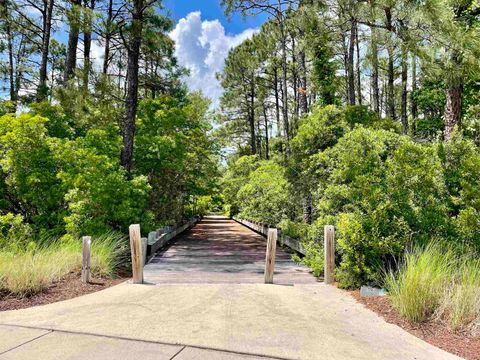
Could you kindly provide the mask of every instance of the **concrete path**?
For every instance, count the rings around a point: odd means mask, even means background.
[[[225,219],[207,219],[180,238],[175,244],[155,257],[146,267],[146,280],[160,285],[136,285],[125,283],[105,290],[66,301],[17,311],[0,312],[0,360],[13,359],[58,360],[77,359],[100,360],[110,359],[175,360],[250,360],[258,359],[369,360],[409,359],[424,360],[452,360],[457,358],[424,342],[394,325],[389,324],[354,300],[347,292],[319,283],[302,267],[291,263],[288,255],[279,249],[277,270],[274,279],[276,285],[263,285],[263,265],[265,253],[265,240],[243,226]]]
[[[29,309],[0,313],[0,359],[174,359],[231,360],[264,358],[271,359],[355,359],[376,360],[385,359],[448,360],[457,358],[426,343],[394,325],[389,324],[358,303],[347,293],[331,286],[320,284],[287,286],[255,284],[212,284],[134,285],[125,283],[103,291],[70,300]]]
[[[208,216],[190,230],[179,236],[167,247],[155,255],[145,267],[144,272],[144,278],[146,282],[154,284],[194,283],[264,283],[264,273],[266,246],[265,238],[242,225],[225,217],[217,216]],[[311,275],[306,267],[294,264],[290,255],[278,246],[277,251],[274,277],[277,284],[317,283],[316,278]]]

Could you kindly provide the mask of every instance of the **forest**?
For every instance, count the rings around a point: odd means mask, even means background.
[[[97,236],[98,255],[92,269],[99,275],[114,275],[128,246],[123,237],[131,223],[140,223],[143,232],[213,211],[268,224],[303,242],[308,254],[301,260],[319,277],[323,271],[323,226],[335,225],[337,240],[337,286],[352,289],[367,284],[386,287],[401,314],[412,321],[422,321],[434,315],[444,317],[454,329],[480,323],[480,134],[480,4],[473,0],[221,0],[225,15],[251,17],[262,13],[269,18],[253,35],[231,49],[217,78],[223,91],[217,108],[202,92],[190,90],[184,80],[190,70],[179,65],[175,55],[175,44],[169,35],[175,24],[160,0],[3,0],[0,4],[0,66],[2,98],[0,108],[0,290],[24,296],[40,291],[69,271],[78,271],[79,236]],[[99,68],[92,63],[92,39],[102,46],[103,64]],[[409,302],[413,295],[422,296],[422,301]]]

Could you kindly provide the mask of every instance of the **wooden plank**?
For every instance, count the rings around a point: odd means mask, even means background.
[[[90,282],[91,274],[91,237],[89,236],[84,236],[82,239],[82,267],[81,278],[83,283],[88,283]]]
[[[132,282],[135,284],[142,284],[143,282],[142,247],[142,243],[140,229],[140,224],[133,224],[129,226],[130,244],[131,248],[132,276]]]
[[[335,233],[334,226],[330,225],[326,225],[324,228],[324,249],[325,253],[324,264],[324,280],[326,284],[332,284],[334,281],[335,257]]]
[[[273,284],[273,279],[275,263],[276,248],[277,238],[278,232],[277,234],[277,229],[268,229],[267,246],[266,254],[265,269],[265,284]]]

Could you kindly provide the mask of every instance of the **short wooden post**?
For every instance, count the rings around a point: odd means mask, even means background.
[[[326,225],[324,228],[324,255],[325,253],[324,260],[324,282],[327,284],[332,284],[334,281],[335,256],[335,230],[333,225]]]
[[[82,239],[82,266],[81,279],[83,283],[89,283],[90,281],[91,267],[91,237],[89,236],[84,236]]]
[[[130,244],[131,248],[132,276],[132,282],[135,284],[143,284],[142,249],[142,243],[140,229],[140,224],[133,224],[129,226]]]
[[[265,284],[273,284],[273,279],[275,262],[276,252],[276,246],[278,235],[277,229],[273,229],[269,228],[268,230],[267,243],[266,257],[265,268]]]

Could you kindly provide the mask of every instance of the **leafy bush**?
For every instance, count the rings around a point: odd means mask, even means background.
[[[32,238],[32,229],[28,224],[24,223],[24,218],[20,215],[15,215],[11,213],[7,213],[6,215],[0,216],[0,249],[26,249]]]
[[[289,203],[288,202],[289,185],[285,177],[284,168],[274,162],[268,161],[261,161],[259,167],[250,174],[247,183],[242,186],[238,192],[238,201],[241,205],[240,217],[257,221],[263,221],[275,227],[286,215]]]

